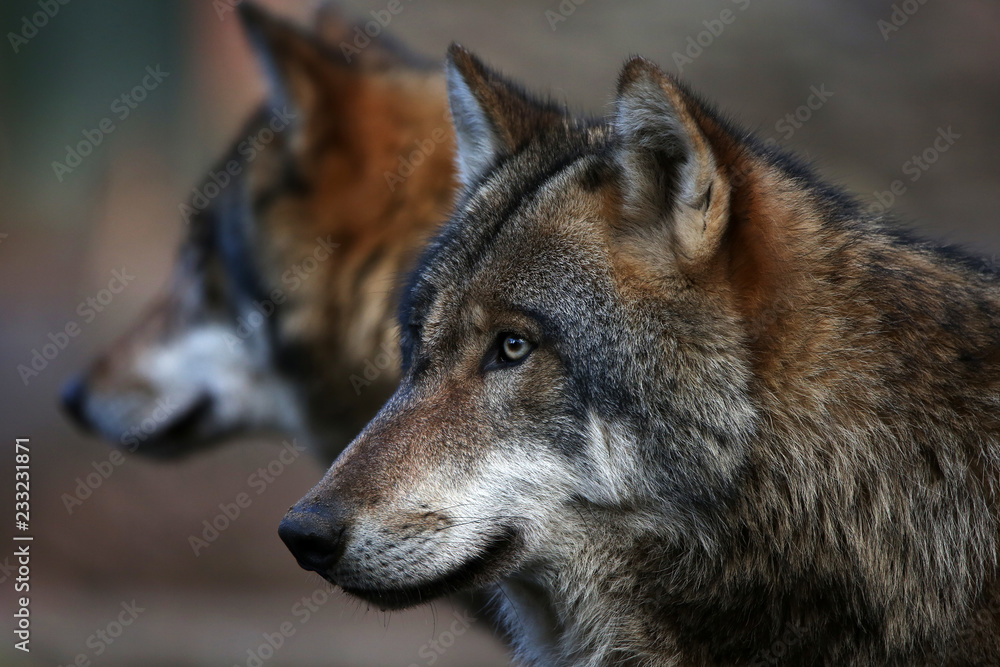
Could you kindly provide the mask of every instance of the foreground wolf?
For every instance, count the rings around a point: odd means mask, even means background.
[[[320,15],[315,36],[272,17],[247,2],[239,5],[245,26],[275,92],[263,103],[182,209],[189,225],[170,289],[128,334],[107,349],[78,380],[68,383],[63,400],[76,421],[124,448],[158,456],[179,455],[252,430],[273,429],[296,434],[320,448],[319,455],[329,463],[395,389],[399,374],[392,291],[398,273],[407,269],[426,237],[444,220],[455,198],[454,149],[443,74],[382,40],[354,48],[354,27],[328,8]],[[346,63],[340,44],[353,45]]]
[[[630,59],[620,75],[614,117],[607,123],[573,119],[557,106],[530,98],[457,46],[449,55],[449,88],[465,194],[411,280],[400,317],[404,378],[396,394],[282,523],[280,534],[303,566],[382,608],[408,607],[460,588],[495,586],[519,660],[534,665],[902,665],[980,665],[999,661],[997,575],[1000,383],[1000,283],[962,255],[911,240],[784,155],[765,149],[645,59]]]

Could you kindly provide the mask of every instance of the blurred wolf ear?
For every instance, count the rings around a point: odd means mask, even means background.
[[[321,110],[320,105],[324,103],[322,92],[336,83],[338,77],[344,80],[344,87],[348,86],[349,71],[345,68],[337,68],[313,35],[287,21],[278,18],[251,2],[243,2],[237,8],[252,48],[266,76],[270,90],[271,104],[282,105],[287,104],[308,117]]]
[[[453,43],[448,50],[446,67],[449,101],[457,138],[459,174],[464,185],[468,186],[476,182],[501,159],[515,152],[534,136],[548,128],[565,122],[566,112],[553,105],[532,100],[520,87],[507,81],[500,75],[483,64],[481,60],[459,45]]]
[[[718,165],[718,158],[701,127],[695,103],[683,89],[652,62],[636,57],[626,63],[620,75],[613,124],[621,143],[618,157],[624,176],[626,217],[631,225],[648,237],[650,232],[666,231],[671,245],[681,260],[695,261],[711,256],[720,244],[729,218],[729,183]]]

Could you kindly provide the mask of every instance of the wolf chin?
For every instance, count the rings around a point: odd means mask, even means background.
[[[890,220],[877,218],[793,159],[761,145],[647,60],[632,58],[621,71],[613,116],[606,122],[574,118],[554,104],[534,99],[455,45],[448,58],[448,86],[464,190],[450,221],[429,246],[408,285],[400,313],[404,378],[394,395],[315,487],[286,515],[279,532],[303,566],[382,608],[408,607],[457,589],[485,586],[495,589],[518,661],[533,665],[766,665],[778,658],[794,665],[977,665],[998,662],[997,573],[1000,362],[1000,286],[992,272],[959,253],[909,238]]]

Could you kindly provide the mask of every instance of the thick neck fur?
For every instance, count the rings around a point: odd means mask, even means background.
[[[745,545],[725,557],[741,564],[750,591],[754,582],[781,582],[760,604],[748,599],[744,611],[792,624],[803,632],[802,662],[841,659],[862,664],[906,664],[917,653],[953,664],[987,655],[969,642],[956,646],[945,640],[972,628],[973,613],[984,604],[979,598],[996,580],[996,499],[992,488],[1000,470],[1000,446],[995,418],[998,386],[1000,290],[994,279],[934,248],[901,239],[889,223],[831,217],[834,204],[812,193],[788,209],[780,194],[756,219],[769,219],[773,245],[784,249],[771,268],[778,276],[750,322],[754,401],[761,411],[760,431],[750,450],[750,466],[739,514],[745,518]],[[834,645],[818,647],[809,636],[834,638]],[[840,653],[848,645],[861,646],[861,655]]]

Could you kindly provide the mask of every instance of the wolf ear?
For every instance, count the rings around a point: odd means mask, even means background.
[[[321,103],[321,90],[331,85],[330,73],[335,69],[312,35],[292,24],[278,18],[251,2],[243,2],[237,7],[247,36],[268,81],[272,104],[288,104],[308,117],[318,111]]]
[[[452,118],[455,126],[458,149],[458,170],[463,184],[468,186],[476,182],[501,158],[512,154],[540,132],[565,121],[566,113],[552,104],[542,103],[530,98],[523,90],[484,65],[481,60],[458,44],[453,43],[449,48],[447,56],[447,85]]]
[[[624,173],[625,191],[625,215],[630,227],[637,228],[648,238],[649,232],[665,231],[679,260],[693,262],[710,257],[720,245],[729,215],[729,183],[718,165],[718,159],[701,127],[688,94],[652,62],[637,57],[628,61],[620,73],[613,125],[621,143],[617,159]]]

